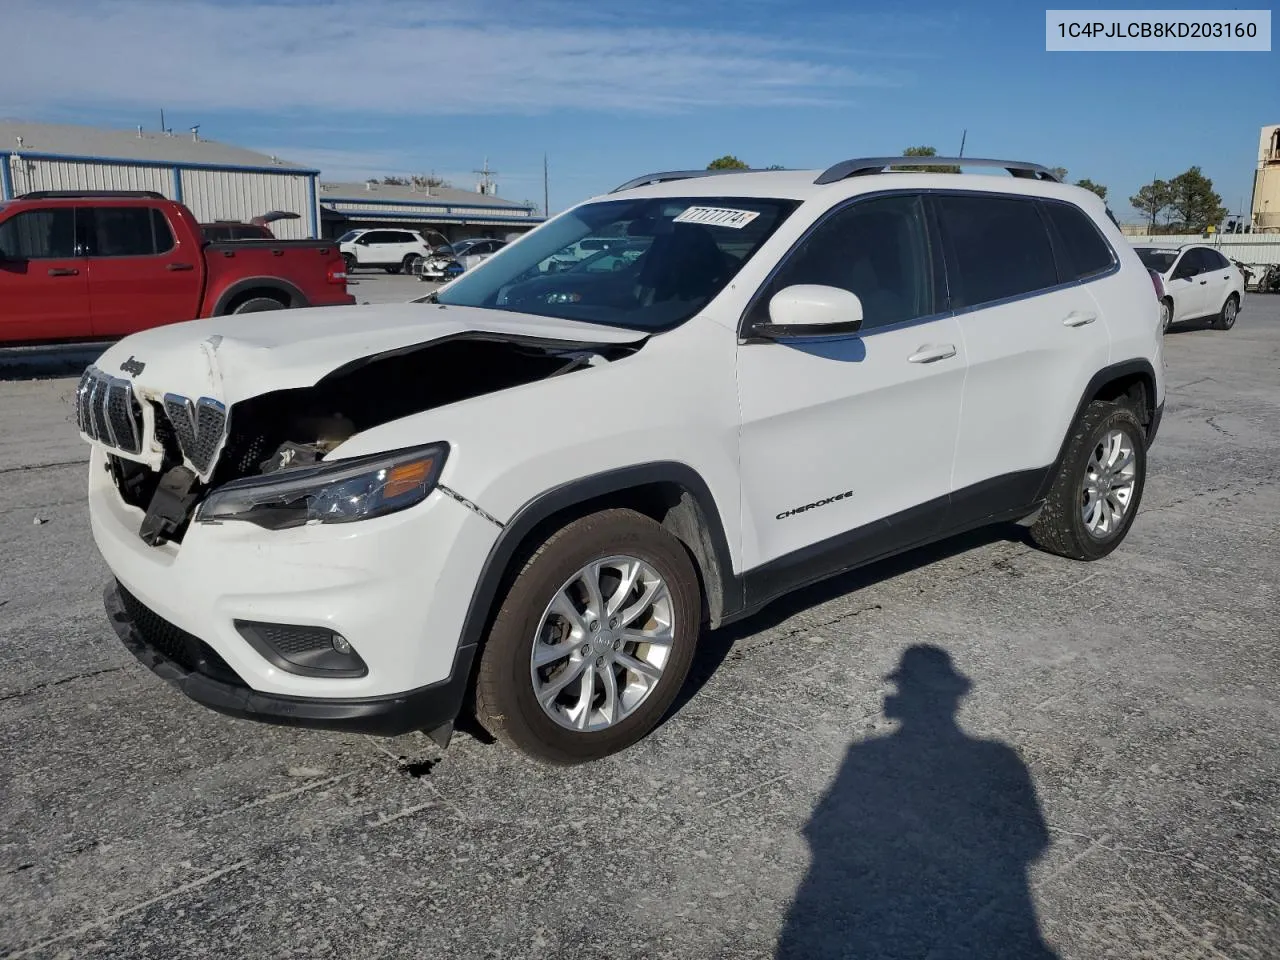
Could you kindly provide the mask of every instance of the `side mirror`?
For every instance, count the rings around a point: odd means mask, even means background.
[[[823,285],[801,284],[787,287],[775,294],[769,302],[769,324],[755,324],[753,335],[768,339],[781,339],[847,335],[859,330],[863,320],[863,307],[857,295],[844,289]]]

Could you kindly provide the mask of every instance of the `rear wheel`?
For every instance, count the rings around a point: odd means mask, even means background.
[[[684,546],[653,520],[629,510],[611,509],[571,522],[541,545],[517,575],[499,609],[481,656],[476,689],[476,717],[493,735],[539,759],[560,764],[584,762],[622,750],[644,737],[666,713],[687,677],[700,629],[701,596],[696,571]]]
[[[1227,298],[1218,315],[1214,318],[1213,325],[1216,330],[1231,330],[1237,318],[1239,307],[1239,300],[1236,294],[1232,293]]]
[[[286,305],[278,300],[268,297],[255,297],[245,301],[237,306],[231,312],[235,314],[270,311],[284,309]]]
[[[1125,537],[1137,512],[1145,483],[1146,431],[1129,406],[1096,400],[1087,407],[1077,423],[1043,509],[1030,531],[1033,540],[1046,551],[1077,560],[1097,560],[1112,552]]]

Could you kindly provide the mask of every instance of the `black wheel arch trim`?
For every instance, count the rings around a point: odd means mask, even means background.
[[[1108,384],[1138,374],[1147,381],[1149,422],[1147,428],[1147,442],[1153,440],[1159,424],[1157,409],[1162,413],[1163,404],[1157,399],[1155,371],[1150,362],[1145,359],[1135,358],[1112,364],[1099,370],[1089,381],[1072,416],[1066,426],[1058,454],[1049,470],[1037,495],[1037,499],[1043,499],[1048,496],[1049,489],[1066,455],[1073,429],[1086,408],[1102,391]]]
[[[687,464],[673,461],[664,461],[618,468],[568,482],[537,495],[519,508],[504,525],[501,534],[490,550],[474,589],[459,641],[461,646],[475,646],[480,643],[493,614],[499,590],[520,548],[535,529],[554,515],[599,498],[655,484],[671,484],[685,491],[697,506],[703,530],[710,547],[709,556],[697,556],[701,551],[694,549],[695,562],[704,578],[716,577],[722,594],[719,609],[711,611],[713,623],[738,611],[743,603],[741,578],[734,573],[722,518],[708,486],[699,473]]]
[[[310,301],[296,285],[282,278],[264,276],[243,278],[233,283],[220,294],[211,313],[215,316],[223,315],[234,300],[251,291],[260,291],[285,295],[288,300],[288,306],[293,308],[310,306]]]

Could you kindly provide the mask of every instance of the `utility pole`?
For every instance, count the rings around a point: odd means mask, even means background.
[[[162,107],[160,110],[160,131],[163,135],[166,132],[164,111]]]
[[[964,155],[965,144],[967,137],[967,127],[962,134],[962,139],[958,156],[962,158]]]
[[[493,170],[489,169],[486,156],[482,170],[472,170],[481,177],[479,186],[480,188],[479,192],[484,195],[496,195],[495,186],[492,179],[497,176],[498,172]]]
[[[544,218],[549,218],[549,187],[548,164],[547,154],[544,151]]]

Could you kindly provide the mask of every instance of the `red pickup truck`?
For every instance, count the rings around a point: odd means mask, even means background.
[[[154,326],[215,315],[306,306],[354,304],[347,291],[345,267],[337,246],[329,240],[207,242],[191,210],[156,193],[54,192],[29,193],[14,201],[0,203],[0,345],[111,339]]]

